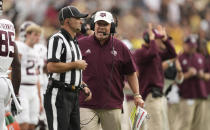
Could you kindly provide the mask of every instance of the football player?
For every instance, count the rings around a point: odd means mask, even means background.
[[[21,130],[26,130],[31,129],[29,130],[34,130],[35,126],[38,122],[39,113],[42,109],[42,103],[40,93],[40,84],[38,78],[38,69],[37,62],[39,57],[35,49],[34,50],[34,45],[38,43],[40,39],[41,29],[41,27],[35,24],[30,24],[32,25],[27,26],[25,31],[25,35],[24,43],[22,42],[18,42],[17,47],[18,45],[20,59],[21,63],[21,78],[22,78],[21,82],[19,95],[21,104],[22,104],[23,110],[16,118],[18,123],[20,123]]]
[[[25,42],[26,36],[26,28],[31,25],[35,25],[35,23],[31,21],[25,21],[24,23],[20,25],[18,39],[18,41],[23,42]]]
[[[13,92],[12,86],[13,84],[14,90],[16,95],[18,95],[19,87],[21,79],[20,73],[21,75],[20,62],[18,56],[17,46],[16,45],[14,39],[15,41],[15,30],[14,26],[12,22],[8,20],[0,18],[0,84],[1,91],[0,92],[0,130],[6,129],[5,128],[5,108],[9,102],[11,95],[12,91]],[[11,82],[8,77],[8,70],[11,65],[12,69],[12,75],[11,73],[12,80],[12,85],[11,86]]]

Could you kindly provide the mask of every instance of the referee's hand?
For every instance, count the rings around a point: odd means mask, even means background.
[[[75,61],[76,65],[78,69],[85,70],[88,64],[87,64],[85,60],[77,60],[79,61]]]
[[[86,101],[88,101],[92,99],[92,94],[89,88],[88,87],[84,87],[83,90],[86,96],[85,102]]]

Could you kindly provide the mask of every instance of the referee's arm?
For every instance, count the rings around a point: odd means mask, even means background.
[[[48,43],[48,58],[47,69],[49,73],[63,73],[73,69],[81,69],[83,70],[87,67],[87,63],[83,60],[78,60],[73,62],[69,62],[65,63],[60,61],[61,55],[63,51],[62,52],[63,47],[64,43],[63,45],[63,40],[59,37],[57,36],[55,36],[51,38],[50,39]]]
[[[79,61],[65,63],[61,62],[48,62],[47,66],[48,72],[53,73],[63,73],[69,71],[73,69],[79,69],[86,70],[84,69],[88,66],[87,65],[86,61],[82,60],[77,60]]]

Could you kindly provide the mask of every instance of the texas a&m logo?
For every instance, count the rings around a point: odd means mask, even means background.
[[[106,13],[100,13],[101,18],[102,17],[106,17]]]

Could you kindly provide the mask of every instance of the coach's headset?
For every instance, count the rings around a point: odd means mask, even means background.
[[[112,34],[116,33],[116,29],[118,25],[118,20],[116,16],[111,13],[113,18],[113,22],[111,22],[110,34],[111,33]],[[91,30],[93,30],[94,32],[95,27],[95,23],[94,22],[95,18],[95,14],[98,12],[95,12],[91,15],[90,20],[90,26]],[[105,12],[107,12],[106,10]],[[109,11],[108,13],[110,13]]]

